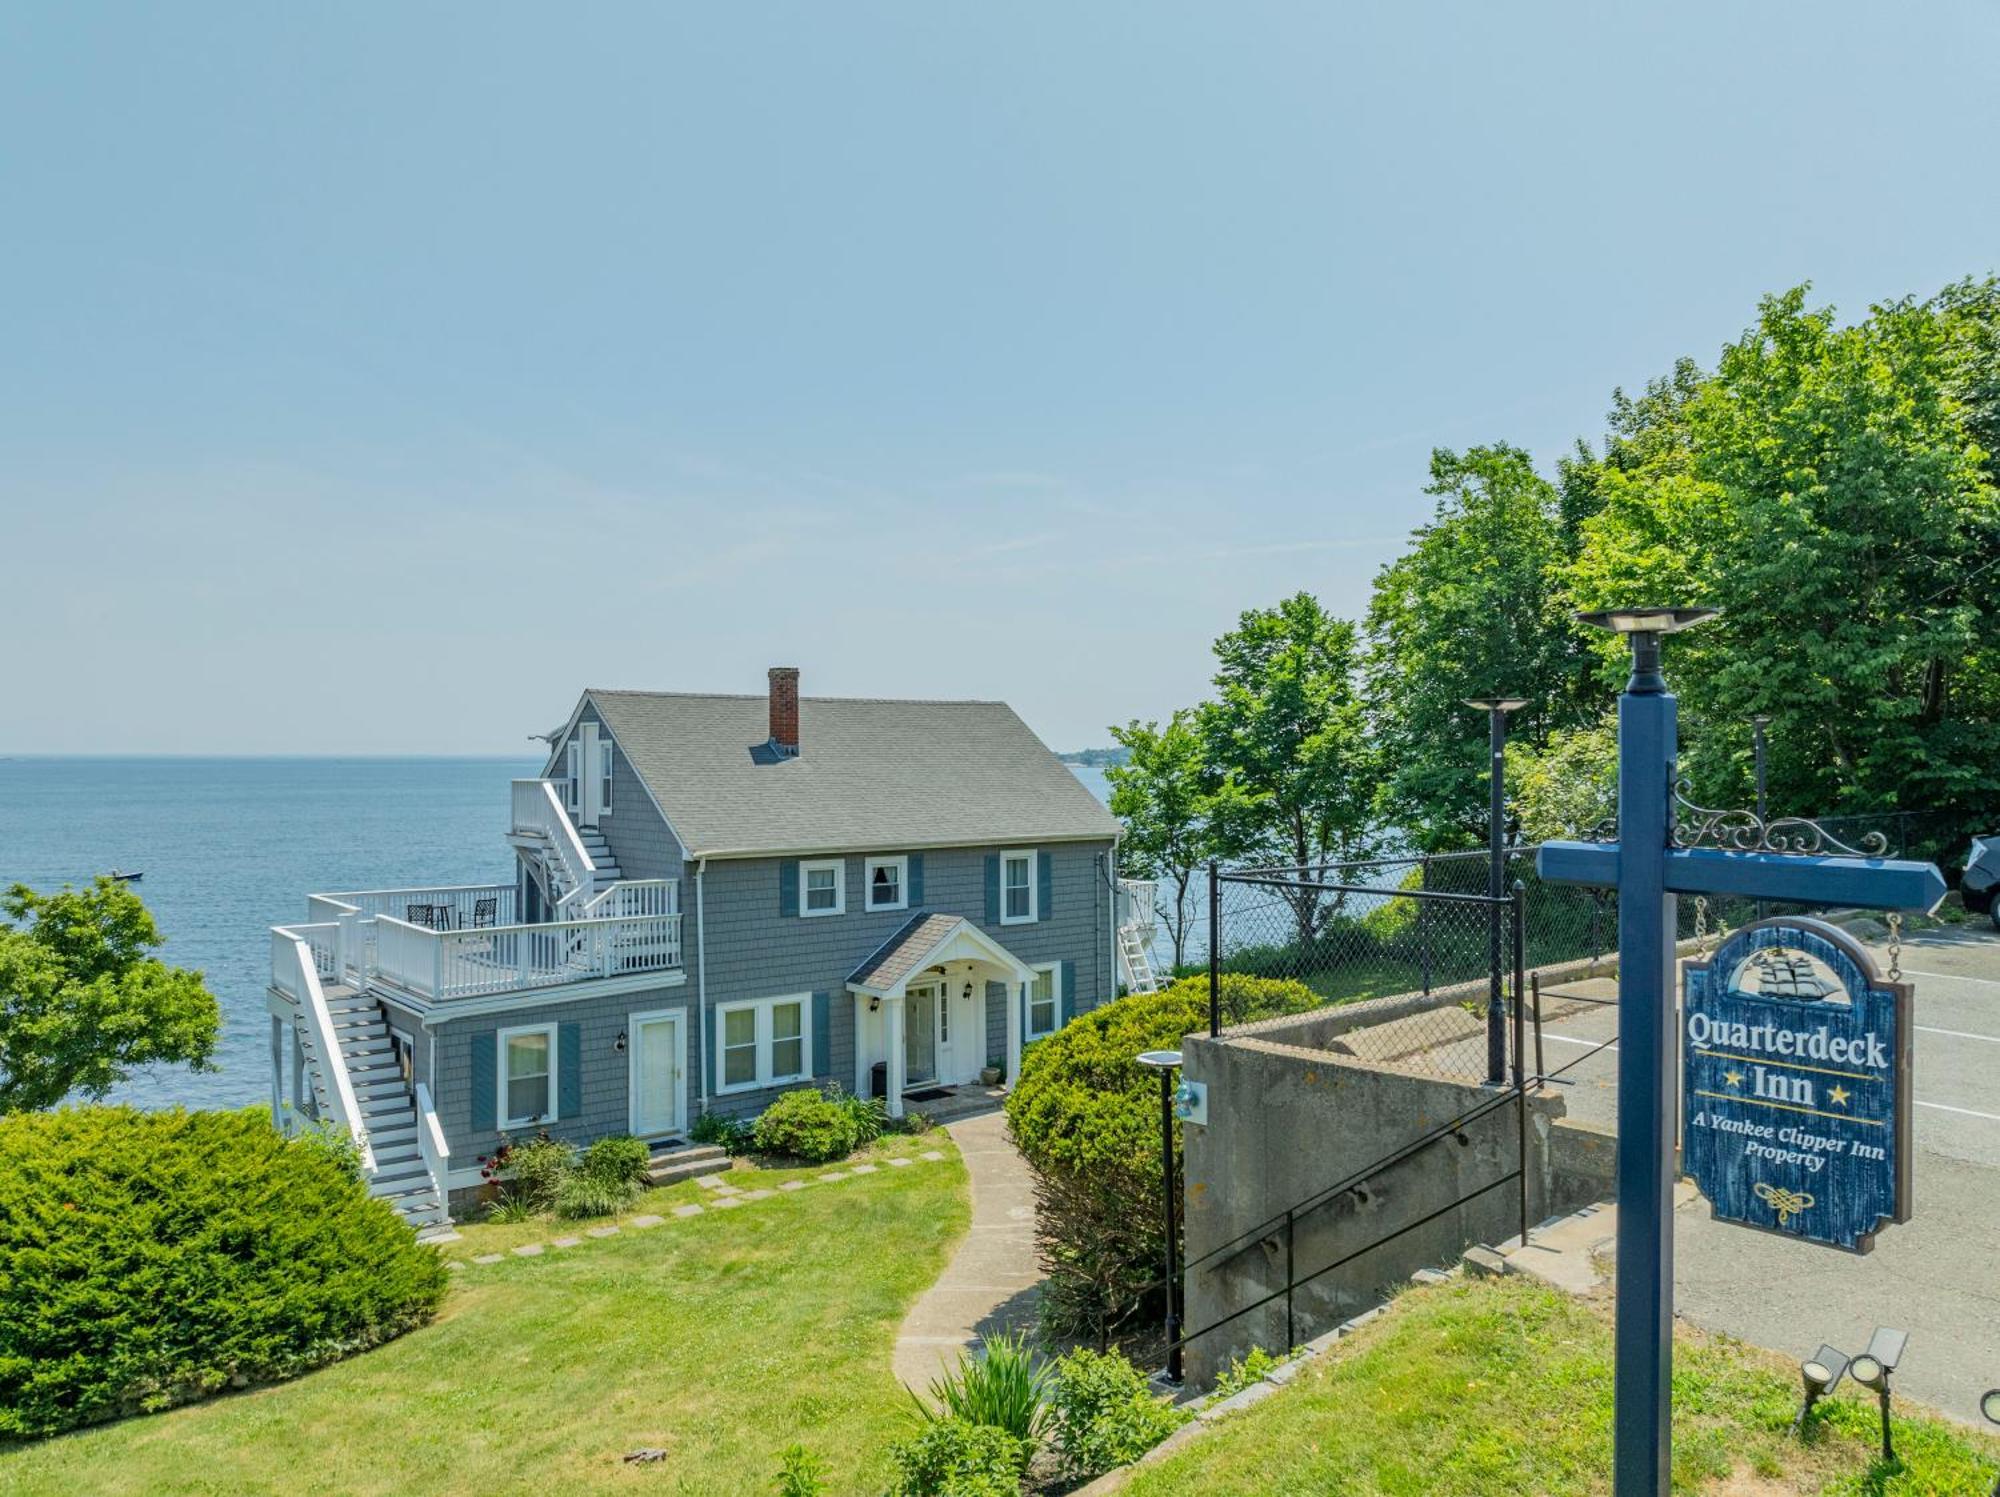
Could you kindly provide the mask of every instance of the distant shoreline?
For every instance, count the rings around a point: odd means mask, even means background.
[[[1057,758],[1065,764],[1099,768],[1122,766],[1129,761],[1130,751],[1122,747],[1109,747],[1057,753]]]

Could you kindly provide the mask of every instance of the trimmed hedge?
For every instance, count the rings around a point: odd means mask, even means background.
[[[264,1112],[145,1112],[123,1107],[86,1107],[0,1117],[0,1438],[38,1437],[101,1420],[162,1409],[231,1387],[290,1376],[382,1342],[431,1318],[448,1281],[442,1262],[384,1202],[373,1200],[323,1145],[283,1139]]]
[[[1050,1337],[1088,1337],[1102,1346],[1137,1315],[1164,1303],[1159,1280],[1163,1255],[1159,1080],[1134,1059],[1145,1049],[1178,1049],[1185,1035],[1207,1031],[1206,976],[1181,980],[1158,992],[1129,995],[1083,1015],[1027,1050],[1006,1108],[1011,1131],[1036,1180],[1038,1237],[1048,1278],[1039,1303],[1043,1329]],[[1223,974],[1220,999],[1229,1023],[1308,1010],[1324,1001],[1298,982]]]
[[[795,1158],[808,1163],[824,1163],[847,1156],[857,1145],[857,1125],[844,1105],[811,1088],[784,1093],[767,1107],[753,1125],[756,1148],[765,1153]]]

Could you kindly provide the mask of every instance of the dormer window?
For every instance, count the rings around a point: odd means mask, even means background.
[[[907,908],[908,858],[903,856],[869,858],[866,863],[866,906],[870,911],[899,910]]]

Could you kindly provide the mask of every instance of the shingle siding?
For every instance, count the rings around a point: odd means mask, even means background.
[[[631,765],[622,747],[614,741],[611,812],[599,818],[598,826],[626,879],[681,879],[684,872],[681,846]],[[578,722],[599,720],[595,708],[585,705]],[[684,909],[687,890],[683,887]]]
[[[849,975],[910,920],[913,910],[865,911],[864,856],[844,858],[846,912],[836,916],[781,915],[779,858],[711,861],[702,879],[708,965],[705,1026],[696,1019],[701,978],[692,869],[683,885],[686,985],[599,998],[584,998],[478,1017],[435,1019],[437,1078],[432,1087],[457,1169],[468,1167],[499,1142],[493,1119],[471,1117],[472,1045],[494,1043],[497,1030],[546,1022],[578,1023],[582,1058],[582,1113],[548,1125],[552,1135],[578,1142],[629,1130],[631,1043],[622,1054],[613,1045],[634,1012],[683,1008],[689,1049],[686,1094],[690,1121],[699,1111],[705,1076],[712,1112],[752,1118],[791,1085],[719,1096],[710,1057],[720,1004],[794,994],[828,993],[827,1069],[813,1080],[855,1086],[855,999],[844,987]],[[1070,961],[1076,974],[1073,1013],[1084,1013],[1116,995],[1116,968],[1110,928],[1109,843],[1049,845],[1049,918],[1005,926],[986,919],[985,871],[989,847],[930,849],[924,855],[924,910],[964,915],[1027,964]],[[604,827],[624,870],[633,877],[675,876],[656,870],[679,864],[639,862],[649,845],[660,858],[673,841],[649,803],[613,832],[609,823],[632,807],[614,787],[614,815]],[[1004,985],[991,983],[986,1008],[986,1056],[1006,1054]],[[428,1046],[419,1041],[419,1065],[428,1076]]]

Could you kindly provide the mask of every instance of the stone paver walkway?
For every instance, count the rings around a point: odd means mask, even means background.
[[[900,1328],[891,1367],[905,1384],[922,1391],[944,1366],[954,1363],[961,1348],[972,1348],[986,1335],[1031,1327],[1041,1275],[1034,1236],[1034,1208],[1029,1172],[1007,1133],[1004,1114],[996,1110],[951,1122],[946,1128],[959,1149],[971,1178],[972,1220],[968,1235],[937,1282],[918,1299]]]

